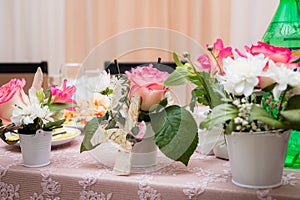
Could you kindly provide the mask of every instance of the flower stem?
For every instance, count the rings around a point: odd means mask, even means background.
[[[213,51],[209,51],[212,56],[214,59],[216,63],[221,74],[223,73],[223,71],[219,63],[217,58],[219,58],[215,56],[212,52]]]

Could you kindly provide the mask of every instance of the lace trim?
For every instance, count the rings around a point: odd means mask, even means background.
[[[49,200],[47,199],[56,200],[60,200],[60,197],[57,197],[58,194],[61,193],[61,185],[57,182],[53,180],[49,176],[49,174],[43,173],[42,174],[42,180],[41,184],[42,190],[43,191],[41,194],[35,193],[30,198],[30,200]]]
[[[150,181],[154,178],[151,176],[143,175],[139,177],[138,178],[139,182],[138,191],[137,193],[140,200],[161,200],[161,194],[156,190],[149,185]]]
[[[7,200],[19,199],[19,195],[20,185],[18,184],[14,186],[13,184],[9,184],[5,182],[4,183],[1,179],[5,176],[7,171],[11,165],[4,167],[0,166],[0,199]]]
[[[108,200],[112,199],[113,194],[111,193],[110,193],[106,195],[104,193],[100,192],[101,193],[94,192],[91,188],[92,185],[96,184],[97,179],[103,172],[100,174],[96,174],[96,176],[91,174],[88,174],[81,178],[83,179],[78,181],[78,182],[83,188],[83,189],[80,193],[80,200]]]
[[[199,184],[195,182],[191,182],[190,184],[189,182],[183,190],[183,193],[187,196],[189,196],[187,197],[192,200],[196,200],[200,199],[198,197],[203,193],[204,193],[205,190],[207,185],[207,181],[206,183]]]

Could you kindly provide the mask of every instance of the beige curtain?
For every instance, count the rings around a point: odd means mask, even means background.
[[[0,62],[39,62],[43,60],[48,62],[49,70],[49,74],[57,74],[59,67],[64,60],[65,56],[64,29],[64,14],[65,10],[63,1],[59,0],[28,0],[24,1],[16,0],[0,0],[0,24],[1,28],[0,35],[0,42],[1,46],[0,51]]]
[[[95,59],[109,59],[121,55],[123,50],[127,50],[124,45],[133,46],[137,43],[142,44],[143,40],[149,42],[163,41],[163,47],[171,50],[184,49],[188,51],[193,50],[188,40],[183,40],[177,35],[173,33],[181,33],[189,37],[204,47],[207,43],[211,44],[216,38],[221,37],[228,44],[239,47],[256,42],[260,39],[271,19],[278,4],[279,0],[152,0],[45,0],[28,0],[24,1],[16,0],[0,0],[0,24],[1,28],[0,35],[0,62],[33,61],[48,60],[50,77],[58,75],[61,64],[68,62],[83,62],[91,51],[99,44],[107,44],[105,51],[95,55]],[[172,34],[157,35],[150,32],[145,33],[145,38],[136,37],[131,35],[125,40],[121,37],[117,37],[116,41],[111,41],[111,37],[136,29],[142,30],[146,27],[155,27],[170,30]],[[147,55],[152,60],[157,58],[158,53],[165,60],[170,59],[170,55],[164,51],[154,53],[148,49],[141,49],[126,56],[126,60],[145,60]]]
[[[66,62],[82,62],[91,50],[98,44],[117,34],[138,28],[153,27],[176,31],[192,38],[203,46],[214,41],[218,37],[222,37],[226,43],[230,41],[230,24],[231,0],[189,0],[187,1],[181,0],[91,0],[87,1],[75,0],[66,0],[66,16],[65,21],[66,27],[65,31],[66,45]],[[148,50],[141,50],[128,56],[126,60],[146,60],[145,55],[147,55],[153,60],[153,53]],[[108,51],[119,48],[128,41],[117,41],[109,48],[106,47]],[[170,50],[173,51],[174,42],[180,43],[185,46],[186,41],[175,41],[169,44]],[[128,38],[133,45],[138,42],[134,36]],[[161,39],[159,34],[155,37],[150,37],[153,41]],[[170,55],[165,55],[165,59],[171,60]],[[145,34],[145,40],[149,39],[150,35]],[[161,52],[162,57],[165,52]]]

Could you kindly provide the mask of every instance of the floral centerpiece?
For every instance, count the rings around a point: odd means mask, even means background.
[[[290,49],[279,47],[275,47],[262,42],[250,47],[245,46],[246,54],[236,49],[236,56],[230,47],[224,47],[222,39],[218,39],[215,43],[213,47],[207,46],[210,54],[206,54],[200,55],[195,63],[191,61],[188,54],[184,55],[190,62],[184,65],[179,62],[178,56],[174,54],[178,66],[176,70],[165,82],[166,85],[178,85],[189,80],[197,86],[192,92],[191,108],[193,108],[196,102],[209,106],[212,109],[208,116],[201,124],[201,128],[205,128],[210,129],[218,125],[224,125],[225,134],[229,134],[234,131],[243,132],[255,132],[274,129],[300,129],[300,104],[298,104],[300,96],[300,74],[298,70],[299,63],[295,63],[299,58],[293,55]]]
[[[41,87],[43,82],[43,75],[41,70],[39,67],[34,78],[32,86],[26,95],[23,88],[27,82],[23,79],[13,79],[6,84],[0,87],[0,119],[1,117],[0,137],[6,142],[10,144],[15,144],[18,140],[11,141],[6,136],[5,132],[15,132],[21,134],[35,134],[37,130],[49,131],[58,127],[61,127],[65,120],[63,116],[64,109],[74,110],[76,103],[72,98],[75,91],[75,86],[66,86],[68,80],[64,80],[62,87],[60,88],[55,85],[53,85],[49,88],[45,90]],[[2,119],[3,121],[5,125],[2,124]]]
[[[294,55],[290,49],[270,45],[260,42],[250,47],[245,46],[245,53],[237,49],[234,53],[231,47],[224,47],[222,40],[218,39],[213,47],[207,46],[210,54],[204,54],[199,56],[196,63],[191,62],[189,55],[185,53],[184,57],[190,61],[184,65],[180,61],[175,53],[174,58],[178,66],[166,81],[165,85],[174,85],[190,81],[197,86],[192,92],[191,108],[200,103],[209,106],[210,110],[207,116],[200,124],[200,129],[211,129],[217,126],[223,127],[226,139],[233,183],[241,187],[258,188],[271,188],[281,186],[283,169],[288,138],[291,129],[300,130],[300,88],[299,57]]]
[[[127,152],[131,152],[135,144],[143,140],[145,132],[145,122],[150,123],[155,135],[154,139],[156,144],[165,155],[174,160],[180,161],[187,165],[190,157],[193,153],[197,145],[198,140],[197,133],[197,127],[190,112],[184,108],[176,105],[168,105],[168,88],[163,85],[169,74],[158,70],[150,64],[149,66],[140,66],[125,73],[112,76],[112,79],[108,73],[105,80],[109,80],[110,84],[103,82],[103,85],[108,85],[100,93],[109,97],[110,101],[106,115],[102,117],[97,117],[87,123],[85,127],[85,137],[81,146],[81,151],[90,150],[107,141],[112,141],[116,144],[118,144],[120,149]]]

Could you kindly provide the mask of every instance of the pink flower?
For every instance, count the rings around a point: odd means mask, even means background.
[[[20,80],[18,79],[12,79],[7,83],[0,87],[0,118],[1,118],[7,121],[10,121],[10,117],[12,116],[12,112],[14,108],[15,107],[12,106],[17,105],[22,107],[27,105],[29,101],[28,98],[23,89],[26,83],[25,79]]]
[[[52,103],[71,103],[76,104],[76,103],[72,98],[74,94],[76,89],[75,86],[66,86],[67,82],[66,78],[63,83],[63,85],[61,89],[57,88],[56,85],[52,85],[50,90],[53,97]],[[68,110],[74,110],[74,107],[69,107]]]
[[[150,66],[143,66],[131,69],[131,72],[126,71],[125,73],[133,85],[144,86],[144,85],[148,85],[154,83],[161,85],[163,85],[164,81],[168,78],[169,74],[166,72],[159,71],[159,70],[155,68],[154,69],[152,64],[148,65]]]
[[[167,90],[164,86],[156,84],[148,84],[150,85],[141,86],[143,87],[133,86],[130,90],[130,97],[135,96],[139,96],[142,98],[141,109],[141,110],[148,111],[154,105],[159,103],[165,96],[165,94]]]
[[[195,64],[197,67],[198,68],[201,70],[208,71],[208,72],[212,70],[212,67],[210,63],[209,56],[206,54],[201,54],[201,55],[197,57],[197,62]]]
[[[222,39],[217,39],[214,44],[211,52],[214,57],[215,57],[217,62],[220,69],[220,74],[223,74],[223,59],[229,57],[234,58],[231,47],[224,47],[224,44]]]
[[[146,127],[147,129],[145,122],[143,121],[141,122],[140,122],[136,125],[139,127],[139,131],[137,135],[135,135],[135,138],[138,139],[142,140],[144,138],[146,131]],[[149,128],[151,128],[150,126]]]
[[[159,103],[164,97],[167,90],[163,85],[164,81],[168,78],[169,74],[166,72],[162,72],[155,68],[150,64],[149,66],[137,67],[136,69],[132,69],[131,72],[126,71],[125,73],[131,82],[130,95],[130,97],[135,96],[141,96],[142,100],[141,106],[141,110],[148,111],[151,107],[152,106]]]
[[[245,50],[251,54],[254,55],[262,54],[266,57],[267,57],[275,63],[280,63],[284,64],[289,68],[293,69],[299,67],[300,67],[300,63],[291,63],[294,61],[298,59],[298,57],[292,55],[292,51],[290,49],[282,47],[278,47],[270,45],[266,43],[260,41],[256,43],[258,44],[256,45],[252,45],[251,47],[245,46]],[[275,82],[273,80],[267,77],[259,77],[259,82],[258,86],[261,88],[264,88],[270,85]],[[268,63],[267,63],[264,69],[264,71],[268,71]],[[241,55],[242,56],[241,52],[236,51]]]
[[[298,57],[292,55],[292,51],[290,49],[282,47],[278,47],[267,44],[259,41],[257,44],[258,45],[253,45],[249,48],[250,47],[246,47],[246,50],[253,55],[256,55],[261,53],[265,55],[265,57],[268,57],[276,63],[281,63],[286,64],[289,68],[293,68],[300,67],[300,63],[293,63],[291,62],[295,61]]]

